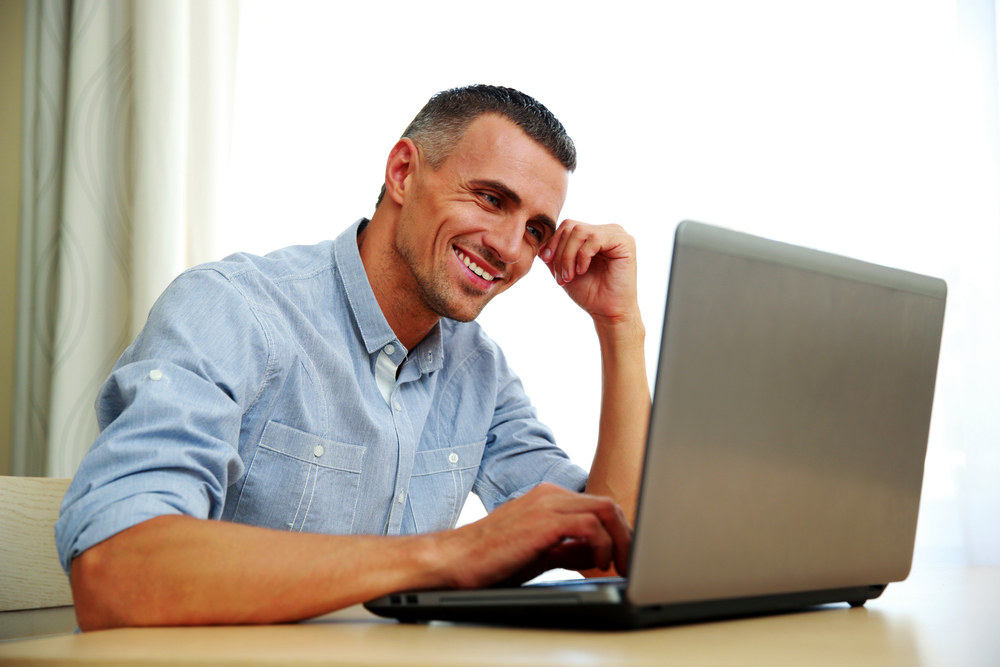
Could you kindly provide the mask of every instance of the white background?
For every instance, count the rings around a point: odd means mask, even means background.
[[[966,112],[981,72],[968,73],[969,53],[956,26],[956,2],[922,1],[592,3],[588,2],[271,3],[243,0],[241,19],[229,211],[216,242],[219,256],[238,250],[262,253],[285,245],[331,239],[350,223],[373,212],[388,150],[431,93],[461,84],[490,83],[515,87],[541,100],[561,118],[579,148],[579,165],[562,215],[594,223],[619,222],[635,236],[639,249],[640,299],[647,330],[647,363],[654,378],[674,226],[682,219],[695,219],[947,279],[949,298],[918,541],[918,558],[962,563],[971,558],[970,534],[996,530],[970,524],[967,491],[978,483],[966,471],[970,446],[996,466],[998,426],[980,386],[1000,354],[996,265],[1000,242],[995,153]],[[600,369],[596,338],[588,318],[564,296],[540,263],[527,278],[485,310],[479,321],[501,346],[563,448],[587,468],[596,442]]]

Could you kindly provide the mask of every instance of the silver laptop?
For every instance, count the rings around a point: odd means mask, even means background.
[[[911,565],[945,307],[945,281],[694,222],[683,222],[677,228],[629,578],[622,580],[588,580],[512,588],[400,592],[366,603],[369,611],[407,621],[444,620],[524,626],[630,628],[739,615],[776,612],[829,603],[859,605],[881,594],[887,583],[905,580]]]

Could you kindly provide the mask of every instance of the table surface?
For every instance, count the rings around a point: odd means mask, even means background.
[[[883,596],[856,610],[841,604],[790,614],[681,625],[641,631],[607,632],[533,630],[444,624],[403,625],[379,619],[356,607],[299,624],[263,626],[126,629],[0,643],[0,665],[245,665],[424,665],[438,667],[465,665],[570,666],[695,665],[700,666],[905,665],[963,667],[1000,665],[1000,567],[917,567],[905,582],[890,585]]]

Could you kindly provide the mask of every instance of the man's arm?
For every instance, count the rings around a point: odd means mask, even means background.
[[[588,493],[612,498],[621,505],[630,524],[635,523],[650,408],[650,399],[643,344],[645,332],[641,320],[635,323],[623,324],[596,323],[602,354],[602,394],[598,444],[586,488]]]
[[[602,358],[602,400],[598,445],[588,481],[586,492],[612,498],[621,505],[630,523],[635,520],[647,427],[651,405],[645,363],[644,345],[645,331],[637,302],[636,248],[634,239],[618,225],[594,226],[566,219],[539,254],[557,282],[593,319],[600,343]]]
[[[626,567],[631,535],[621,510],[610,499],[572,493],[551,485],[542,485],[520,498],[505,504],[483,520],[452,531],[407,537],[339,536],[287,532],[177,515],[155,517],[121,532],[77,556],[72,562],[71,583],[80,628],[90,630],[120,626],[254,623],[282,622],[311,617],[398,590],[440,587],[478,587],[502,581],[524,581],[549,568]]]

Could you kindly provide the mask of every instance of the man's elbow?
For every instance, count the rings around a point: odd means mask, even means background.
[[[71,566],[70,582],[78,625],[83,631],[106,629],[136,624],[130,613],[130,601],[121,593],[121,572],[102,543],[89,549],[73,559]]]

